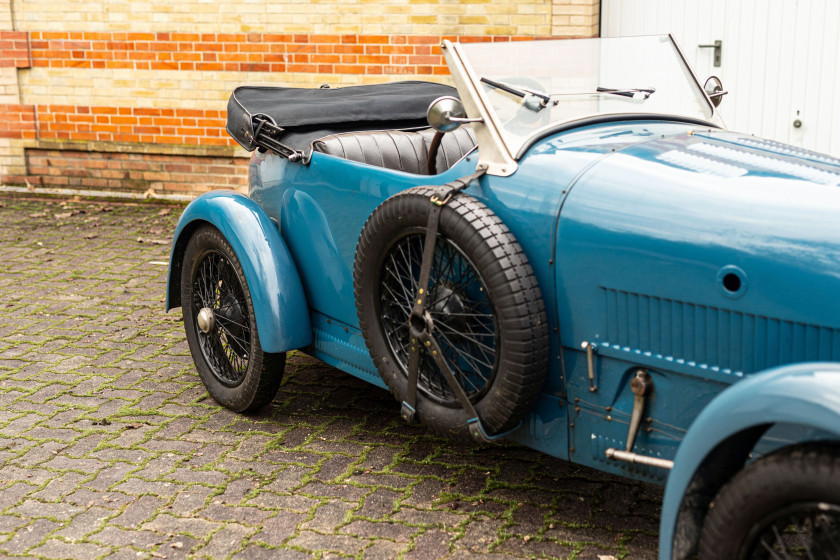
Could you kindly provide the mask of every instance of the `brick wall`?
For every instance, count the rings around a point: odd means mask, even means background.
[[[245,83],[311,87],[325,83],[344,85],[406,79],[447,80],[447,71],[437,48],[442,39],[505,41],[533,37],[595,36],[598,32],[599,0],[515,0],[501,3],[488,0],[283,0],[224,2],[153,0],[89,0],[0,0],[0,185],[25,185],[29,190],[44,188],[146,194],[185,197],[213,188],[243,188],[245,154],[224,131],[226,101],[233,88]],[[178,180],[162,179],[162,162],[153,155],[176,160]],[[149,168],[145,180],[139,167]],[[132,168],[112,167],[126,163]]]
[[[23,143],[32,141],[35,136],[34,108],[22,105],[19,84],[19,74],[29,65],[28,38],[26,33],[14,32],[11,0],[0,0],[0,56],[0,186],[9,178],[17,178],[16,183],[26,175],[26,170]]]
[[[0,32],[0,68],[9,67],[24,68],[28,68],[30,64],[29,42],[27,33],[4,30]]]
[[[147,196],[170,197],[192,196],[215,188],[240,189],[247,185],[247,160],[241,158],[185,155],[177,153],[163,154],[123,153],[115,151],[72,149],[59,145],[54,145],[54,149],[26,149],[26,156],[29,179],[46,188],[68,188],[78,191],[125,193],[140,193]]]
[[[600,2],[594,2],[590,0],[554,0],[552,15],[552,34],[556,36],[575,37],[598,37],[600,28]]]

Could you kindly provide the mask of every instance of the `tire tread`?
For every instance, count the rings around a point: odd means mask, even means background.
[[[756,461],[738,473],[720,491],[711,505],[702,529],[699,553],[700,560],[735,558],[740,545],[737,536],[746,534],[755,519],[787,502],[800,501],[825,501],[840,505],[840,446],[829,444],[807,444],[781,450]]]

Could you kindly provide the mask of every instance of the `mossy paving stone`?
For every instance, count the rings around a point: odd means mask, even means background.
[[[391,395],[297,352],[290,355],[280,393],[273,403],[255,415],[238,415],[216,405],[200,383],[186,345],[179,310],[163,313],[169,245],[182,205],[0,197],[0,428],[0,556],[115,558],[442,558],[654,558],[661,489],[581,468],[513,444],[460,447],[403,424]]]

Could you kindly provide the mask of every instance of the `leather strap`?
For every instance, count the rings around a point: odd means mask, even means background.
[[[441,349],[433,336],[434,326],[431,316],[426,307],[431,269],[433,263],[441,212],[443,207],[455,196],[466,188],[474,181],[486,173],[487,168],[482,166],[470,175],[459,178],[438,188],[430,198],[432,205],[428,218],[425,241],[417,292],[409,319],[410,342],[409,347],[408,375],[405,399],[402,404],[401,416],[409,423],[414,423],[415,419],[417,387],[419,372],[421,348],[425,348],[443,374],[447,382],[461,405],[469,414],[470,431],[475,439],[485,439],[477,413],[443,357]]]

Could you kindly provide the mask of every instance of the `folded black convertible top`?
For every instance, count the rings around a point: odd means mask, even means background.
[[[435,83],[416,81],[403,81],[383,84],[319,89],[245,86],[236,89],[228,101],[226,131],[244,148],[250,152],[259,147],[268,148],[293,159],[308,158],[311,152],[311,142],[332,133],[369,130],[401,129],[427,126],[426,113],[431,101],[443,95],[458,96],[453,87]]]

